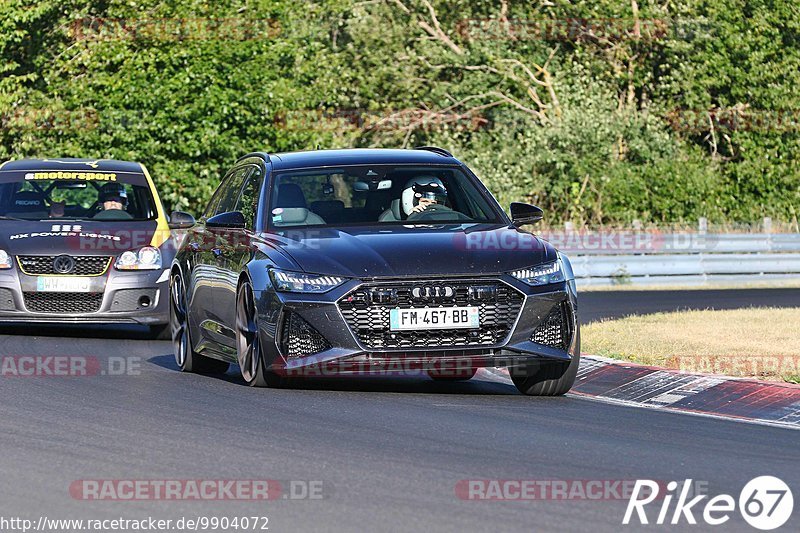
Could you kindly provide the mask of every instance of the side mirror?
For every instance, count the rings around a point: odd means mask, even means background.
[[[246,227],[246,222],[243,214],[238,211],[231,211],[218,214],[206,220],[206,227],[217,228],[238,229],[242,229]]]
[[[190,228],[194,226],[196,222],[192,215],[187,213],[178,211],[175,211],[170,215],[168,224],[169,228],[175,230],[182,229],[186,229]]]
[[[527,224],[532,224],[541,221],[543,218],[543,210],[538,207],[528,204],[516,202],[510,204],[512,224],[517,227]]]

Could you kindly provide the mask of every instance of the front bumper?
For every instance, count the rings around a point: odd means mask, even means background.
[[[263,347],[268,370],[278,373],[297,374],[354,374],[383,372],[395,370],[441,370],[487,367],[524,367],[541,360],[570,361],[579,351],[577,344],[577,301],[573,282],[567,282],[541,287],[531,287],[509,276],[499,276],[491,278],[469,279],[351,281],[325,294],[315,295],[276,292],[269,289],[256,293]],[[393,346],[379,338],[376,347],[375,338],[354,327],[353,316],[342,309],[342,301],[366,287],[409,284],[416,286],[447,283],[480,285],[495,284],[518,296],[518,308],[511,313],[489,306],[481,310],[482,324],[490,323],[492,327],[479,329],[473,337],[465,337],[464,330],[448,331],[401,340],[396,343],[409,345]],[[293,332],[303,336],[302,342],[290,344],[288,338],[293,333],[292,319],[301,318],[302,327]],[[386,319],[373,309],[369,312],[379,317],[373,325],[388,335]],[[435,302],[428,304],[448,306],[454,302]],[[369,325],[369,317],[361,320]],[[298,346],[311,353],[302,353]],[[498,334],[490,335],[493,328]]]
[[[165,269],[139,272],[122,272],[109,268],[105,274],[91,278],[90,293],[47,293],[37,291],[37,276],[27,275],[15,268],[0,272],[0,322],[10,323],[95,324],[122,324],[163,325],[169,322],[168,297],[168,277]]]

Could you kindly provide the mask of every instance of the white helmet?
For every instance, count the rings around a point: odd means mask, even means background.
[[[447,199],[447,191],[443,183],[439,178],[429,175],[420,175],[408,181],[402,193],[401,200],[403,210],[408,217],[412,212],[413,208],[417,206],[421,198],[426,198],[437,201],[436,203],[444,205]]]

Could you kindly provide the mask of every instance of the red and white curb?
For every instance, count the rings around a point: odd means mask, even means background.
[[[665,410],[710,417],[731,419],[795,429],[800,429],[800,385],[776,382],[770,382],[716,375],[691,373],[594,356],[583,355],[576,381],[569,395],[632,406]],[[505,369],[490,369],[491,373],[507,377],[509,372]]]

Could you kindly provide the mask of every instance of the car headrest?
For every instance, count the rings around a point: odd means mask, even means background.
[[[280,223],[288,225],[291,224],[300,224],[306,222],[309,214],[309,210],[305,208],[296,207],[294,208],[283,208],[281,215]]]
[[[285,208],[306,208],[307,206],[306,200],[303,191],[297,184],[289,183],[278,185],[278,190],[276,207]]]
[[[19,191],[14,197],[10,210],[16,212],[32,212],[46,210],[44,199],[40,193],[33,191]]]

